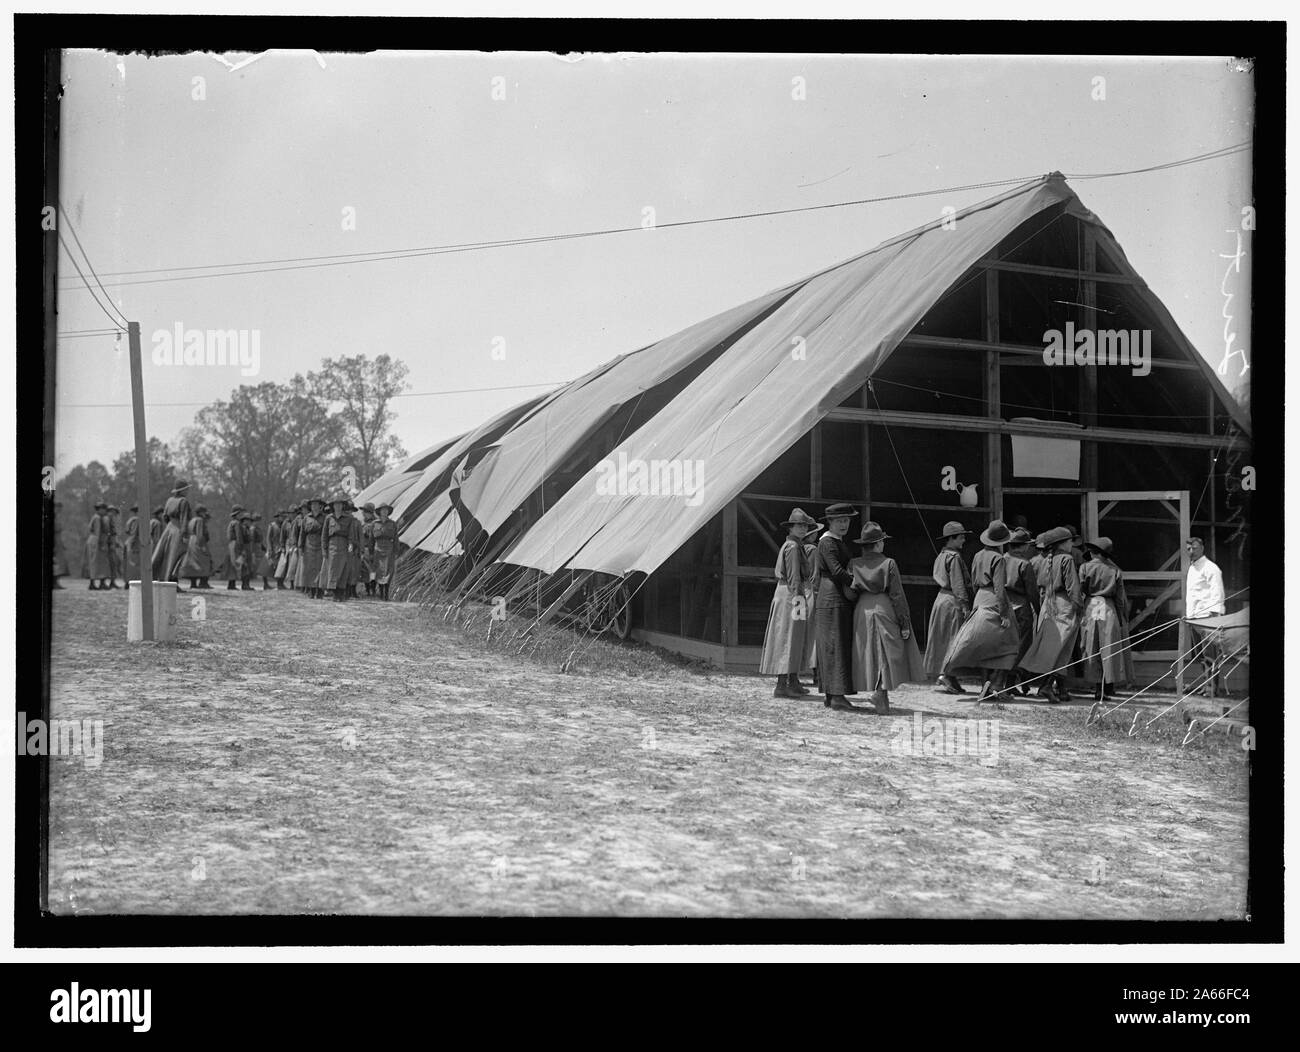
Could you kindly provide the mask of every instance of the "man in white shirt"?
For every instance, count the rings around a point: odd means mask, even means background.
[[[1226,612],[1222,574],[1218,566],[1205,556],[1203,540],[1198,537],[1191,537],[1186,544],[1190,562],[1186,590],[1187,620],[1193,620],[1221,615]],[[1221,657],[1216,635],[1207,641],[1199,659],[1204,670],[1203,677],[1206,681],[1203,688],[1207,696],[1214,697],[1220,686],[1219,667]],[[1194,646],[1199,640],[1194,636],[1192,642]]]

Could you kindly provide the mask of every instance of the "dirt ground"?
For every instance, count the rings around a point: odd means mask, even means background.
[[[57,912],[185,914],[266,913],[1115,918],[1238,918],[1246,912],[1248,754],[1220,734],[1180,749],[1181,735],[1136,738],[1084,726],[1088,703],[1054,708],[1026,702],[986,709],[915,686],[893,693],[897,718],[831,712],[815,694],[799,702],[771,698],[772,681],[686,666],[646,648],[610,645],[620,659],[597,671],[507,656],[405,603],[310,601],[296,592],[207,592],[204,620],[192,620],[191,593],[181,595],[176,643],[127,643],[127,595],[90,593],[75,579],[54,597],[53,717],[103,721],[103,763],[65,755],[50,759],[50,908]],[[925,755],[926,719],[988,719],[980,755]]]

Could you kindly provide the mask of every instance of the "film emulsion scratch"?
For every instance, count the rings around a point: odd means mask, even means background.
[[[1238,920],[1249,916],[1249,784],[1258,742],[1250,702],[1252,495],[1281,482],[1253,462],[1250,404],[1253,237],[1276,217],[1250,200],[1255,75],[1234,60],[609,54],[289,52],[160,56],[70,50],[62,56],[59,186],[40,214],[58,287],[55,447],[41,484],[54,524],[50,719],[19,699],[18,754],[49,765],[48,907],[56,914],[268,914]],[[148,1004],[109,1003],[103,1005],[147,1028]]]

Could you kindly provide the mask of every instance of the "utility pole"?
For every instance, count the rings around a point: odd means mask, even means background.
[[[135,460],[138,504],[139,508],[137,524],[151,522],[149,483],[147,435],[145,422],[139,322],[131,321],[128,327],[130,368],[136,456]],[[140,538],[140,591],[142,640],[149,641],[154,639],[154,630],[152,576],[152,545],[146,546],[145,539],[151,536],[146,524],[137,534]]]

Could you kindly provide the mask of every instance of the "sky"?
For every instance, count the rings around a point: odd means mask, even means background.
[[[200,407],[247,383],[287,380],[333,356],[388,353],[410,366],[410,393],[396,400],[395,432],[411,454],[476,425],[499,410],[728,308],[866,250],[882,240],[1007,189],[1001,187],[675,229],[641,229],[651,208],[657,223],[775,210],[1037,175],[1123,171],[1187,157],[1252,139],[1252,77],[1230,60],[857,56],[588,55],[424,53],[127,56],[79,51],[65,54],[60,195],[67,217],[118,310],[141,325],[148,433],[172,443]],[[1246,258],[1234,265],[1242,208],[1250,203],[1250,153],[1164,171],[1071,182],[1206,359],[1219,368],[1228,349],[1249,354],[1249,232],[1241,235]],[[133,448],[127,340],[93,336],[59,340],[55,472]],[[639,229],[609,236],[233,277],[191,270],[118,277],[118,272],[385,251],[623,227]],[[260,354],[254,376],[240,366],[155,364],[155,335],[177,328],[255,332]],[[60,333],[102,328],[109,323],[61,255]],[[1240,380],[1240,353],[1221,376],[1231,390]],[[113,282],[197,275],[201,279],[118,286]]]

